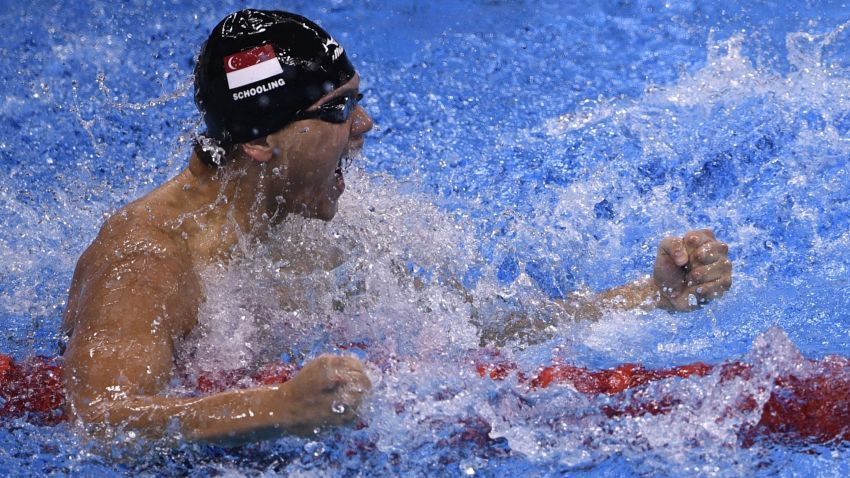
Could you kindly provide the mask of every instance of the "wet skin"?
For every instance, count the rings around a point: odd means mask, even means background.
[[[199,398],[171,398],[160,395],[170,381],[175,366],[174,344],[196,327],[198,307],[204,299],[197,271],[211,263],[225,263],[231,259],[238,232],[261,241],[271,226],[293,213],[328,220],[334,216],[343,185],[338,167],[343,156],[359,148],[373,122],[359,105],[345,124],[333,124],[314,119],[295,122],[261,140],[242,145],[219,170],[205,166],[194,154],[187,169],[149,194],[123,208],[107,220],[94,242],[82,255],[76,267],[62,327],[70,339],[64,356],[66,367],[67,410],[71,418],[104,430],[121,425],[153,437],[165,435],[166,426],[176,417],[181,435],[186,439],[236,443],[277,436],[283,433],[308,433],[318,426],[350,422],[371,385],[360,361],[352,357],[324,355],[307,364],[293,380],[284,384],[215,394]],[[319,100],[314,108],[338,96],[358,92],[358,76]]]
[[[120,425],[153,437],[168,436],[167,428],[176,418],[181,438],[234,444],[292,433],[308,433],[318,426],[350,423],[371,386],[361,362],[353,357],[324,355],[305,365],[296,377],[285,384],[219,393],[197,398],[173,398],[160,395],[170,381],[175,367],[175,344],[197,325],[197,314],[204,297],[197,271],[212,264],[225,264],[233,258],[238,233],[262,242],[272,226],[292,214],[329,220],[334,217],[344,185],[339,168],[341,158],[362,147],[364,134],[373,126],[368,114],[359,105],[345,124],[333,124],[314,119],[295,122],[266,137],[239,146],[224,165],[217,169],[206,166],[194,154],[184,172],[108,218],[94,242],[82,255],[75,270],[62,328],[70,339],[64,356],[68,415],[96,429],[108,430]],[[730,287],[732,268],[727,256],[728,247],[716,240],[710,231],[693,231],[680,238],[666,238],[660,245],[652,277],[590,296],[577,294],[562,303],[579,318],[596,318],[604,308],[690,310],[721,295]],[[313,108],[342,95],[356,94],[360,85],[358,76],[319,100]]]

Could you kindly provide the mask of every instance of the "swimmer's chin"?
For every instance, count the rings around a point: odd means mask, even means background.
[[[316,219],[327,222],[332,220],[336,216],[338,209],[337,203],[332,206],[332,207],[326,210],[317,211],[314,215],[310,216],[311,218]]]
[[[338,201],[333,201],[319,207],[309,208],[304,209],[297,214],[307,219],[314,219],[327,222],[332,220],[336,215],[338,211]]]
[[[341,157],[343,161],[349,162],[361,156],[365,140],[362,138],[354,141],[349,142]]]
[[[304,207],[299,210],[293,211],[280,211],[272,215],[268,220],[268,224],[273,227],[281,224],[292,218],[301,217],[307,219],[313,219],[327,222],[332,220],[336,215],[338,211],[338,201],[333,201],[333,203],[324,205],[324,207]]]

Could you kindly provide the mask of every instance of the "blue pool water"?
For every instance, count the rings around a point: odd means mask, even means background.
[[[206,277],[212,291],[201,313],[201,327],[186,343],[186,353],[199,368],[225,368],[289,355],[298,361],[333,349],[340,337],[361,339],[374,345],[365,355],[376,388],[362,419],[370,425],[232,449],[189,445],[177,449],[119,434],[108,450],[86,441],[72,426],[40,427],[16,421],[0,425],[0,475],[130,476],[845,476],[850,473],[850,450],[846,444],[795,447],[761,443],[742,447],[737,431],[758,419],[758,412],[722,413],[738,397],[770,386],[770,378],[793,364],[796,350],[811,358],[850,353],[850,9],[843,2],[599,1],[600,2],[476,0],[255,2],[257,8],[286,8],[317,20],[344,45],[362,76],[363,103],[377,124],[348,178],[340,214],[330,225],[298,221],[282,226],[278,245],[255,251],[256,260]],[[55,353],[55,335],[74,265],[107,213],[150,190],[185,166],[190,138],[201,128],[191,96],[191,70],[200,43],[223,15],[246,6],[242,2],[1,2],[0,85],[0,350],[18,358]],[[666,366],[699,360],[717,364],[727,358],[752,361],[768,380],[753,384],[719,384],[716,377],[658,384],[657,393],[675,394],[684,404],[670,415],[609,420],[598,412],[605,398],[587,398],[565,387],[529,392],[512,380],[500,383],[480,381],[466,361],[481,335],[510,331],[517,314],[536,322],[535,332],[505,340],[504,353],[528,369],[557,360],[599,368],[624,362]],[[710,227],[730,246],[736,284],[722,300],[689,314],[609,312],[597,323],[573,323],[551,301],[583,286],[597,291],[647,274],[660,239],[692,228]],[[347,262],[327,275],[282,273],[272,258],[283,248],[310,255],[331,246],[346,253]],[[293,319],[268,291],[277,287],[317,292],[300,300],[306,313]],[[451,282],[455,278],[474,296],[474,308]],[[480,429],[479,440],[457,438],[465,429]]]

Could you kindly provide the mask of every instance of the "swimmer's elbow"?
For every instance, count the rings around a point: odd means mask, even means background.
[[[66,399],[65,412],[71,422],[88,426],[96,426],[100,424],[108,424],[110,415],[110,411],[115,403],[100,397],[92,397],[82,396],[78,394],[69,393]]]
[[[103,397],[86,397],[70,395],[67,400],[65,411],[71,422],[82,426],[94,433],[105,432],[119,426],[141,431],[152,430],[162,430],[162,423],[158,423],[158,415],[167,416],[155,402],[155,397],[133,397],[117,399],[111,399]]]

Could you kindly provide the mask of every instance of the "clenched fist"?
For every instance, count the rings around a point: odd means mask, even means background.
[[[326,355],[320,356],[303,367],[297,375],[290,381],[292,391],[288,397],[298,411],[297,424],[293,427],[295,432],[308,433],[318,426],[329,425],[340,425],[352,421],[356,416],[356,411],[371,388],[371,382],[365,372],[363,365],[356,357]]]
[[[717,240],[711,230],[705,229],[689,232],[682,237],[669,237],[664,239],[659,246],[653,273],[653,280],[660,293],[659,307],[676,311],[686,311],[693,310],[712,300],[721,296],[732,286],[732,265],[728,257],[728,245]]]

